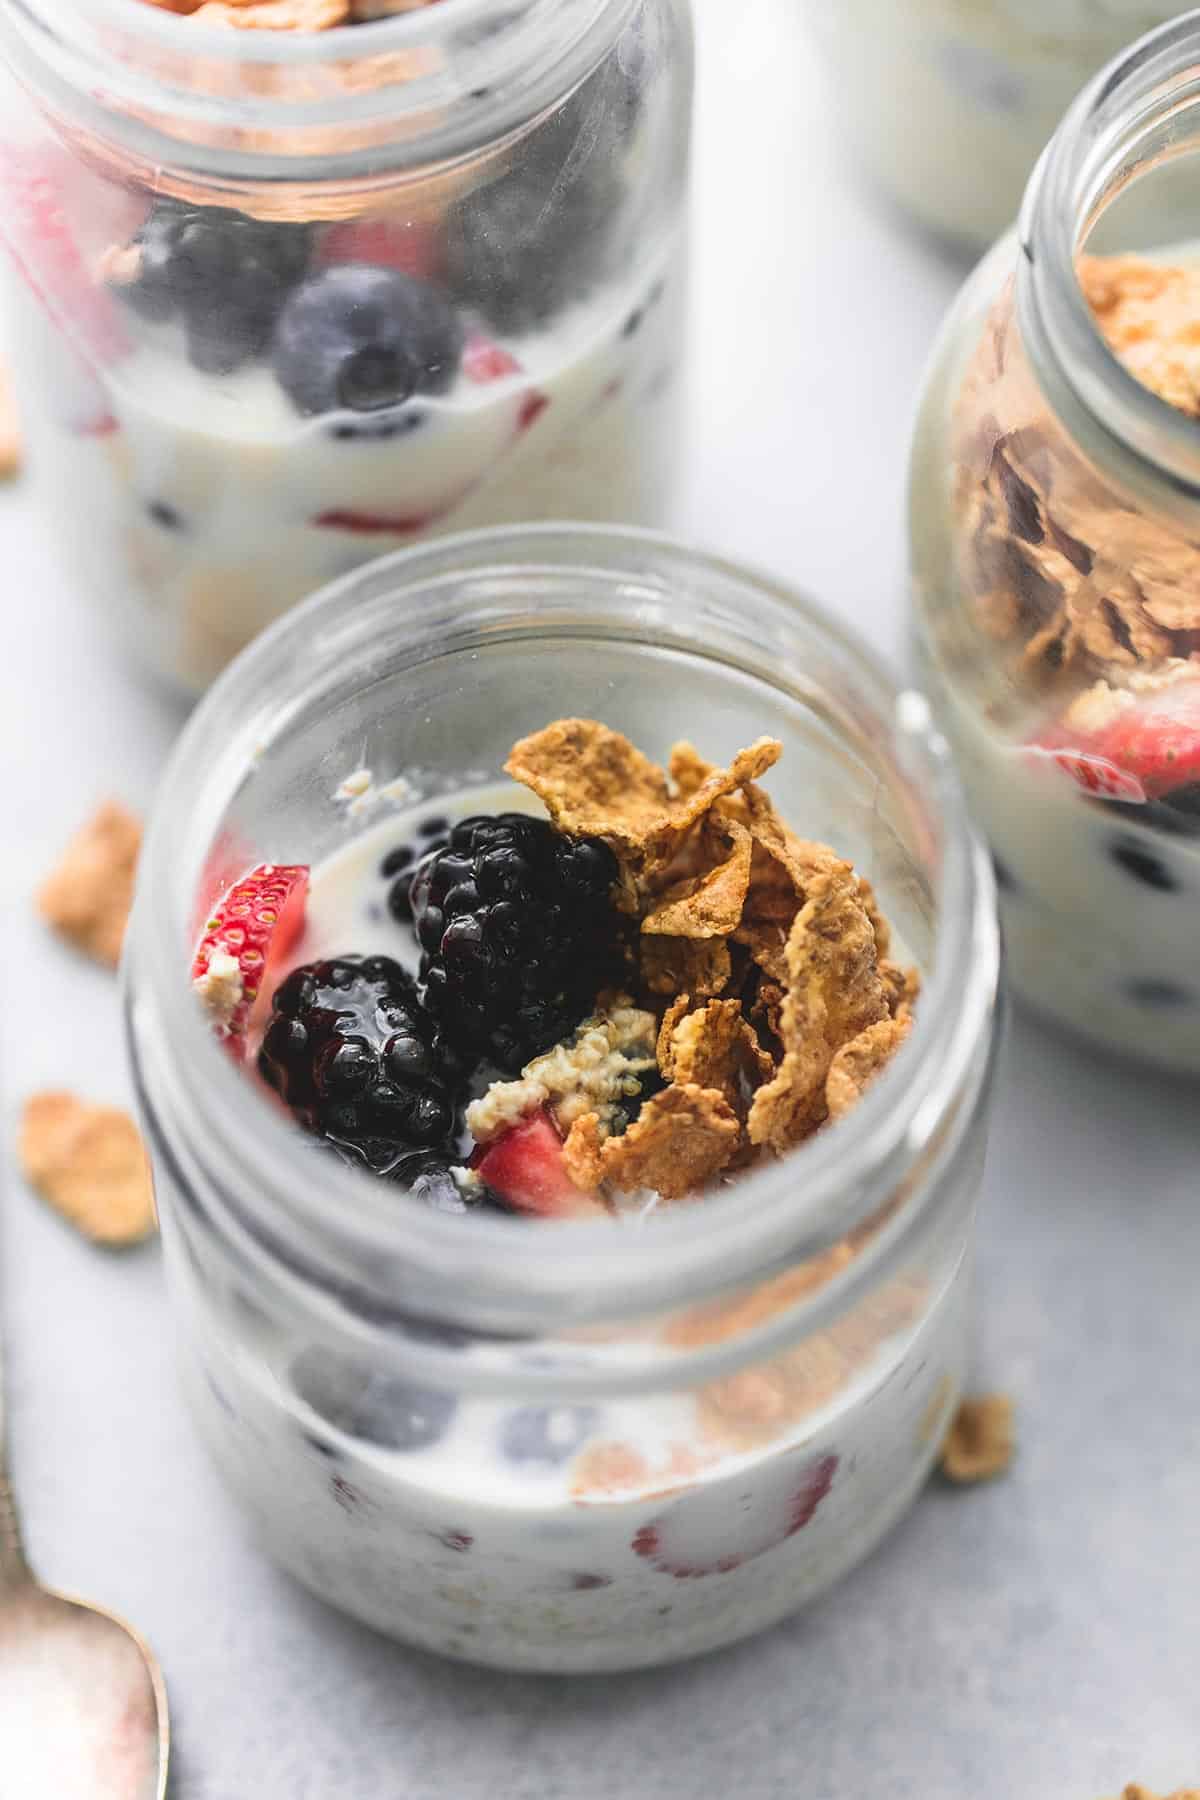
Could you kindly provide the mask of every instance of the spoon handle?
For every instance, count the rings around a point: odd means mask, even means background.
[[[0,1602],[5,1594],[30,1582],[31,1573],[24,1551],[16,1502],[7,1467],[7,1422],[4,1392],[4,1350],[0,1341]]]

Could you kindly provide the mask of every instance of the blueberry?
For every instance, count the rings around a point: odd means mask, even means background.
[[[996,884],[999,891],[1014,894],[1019,890],[1019,884],[1007,863],[997,852],[993,852],[992,858]]]
[[[443,838],[449,833],[449,821],[442,815],[432,815],[421,821],[418,826],[418,835],[425,839]]]
[[[417,431],[426,423],[428,415],[424,408],[406,406],[398,415],[370,423],[356,423],[340,422],[330,429],[330,436],[339,441],[359,441],[378,442],[412,434]]]
[[[1170,980],[1149,977],[1132,979],[1126,986],[1127,997],[1133,1004],[1155,1010],[1173,1010],[1187,1008],[1196,1005],[1196,995],[1181,985]]]
[[[506,1458],[513,1463],[533,1463],[551,1467],[569,1460],[595,1430],[599,1415],[598,1408],[587,1406],[564,1406],[552,1408],[523,1408],[509,1415],[501,1430],[501,1448]]]
[[[400,405],[417,392],[443,392],[455,378],[462,349],[462,328],[455,313],[432,287],[397,271],[361,264],[342,264],[311,276],[293,292],[277,322],[272,364],[281,385],[299,411],[311,415],[338,409],[367,413]]]
[[[393,882],[388,894],[388,908],[396,922],[404,925],[411,924],[413,916],[407,877]]]
[[[412,845],[404,844],[391,851],[383,860],[380,866],[380,874],[386,880],[391,880],[402,870],[411,866],[415,859],[416,853]]]
[[[149,518],[162,529],[172,532],[182,532],[184,528],[183,516],[172,506],[160,500],[153,500],[147,504],[146,511]]]
[[[292,1380],[299,1397],[316,1413],[337,1430],[371,1444],[399,1452],[416,1452],[437,1442],[449,1428],[458,1405],[453,1395],[437,1390],[418,1388],[389,1372],[336,1352],[314,1347],[302,1352],[292,1365]]]
[[[1160,892],[1176,892],[1180,884],[1161,858],[1145,848],[1134,839],[1120,837],[1113,840],[1109,850],[1113,860],[1136,880]]]

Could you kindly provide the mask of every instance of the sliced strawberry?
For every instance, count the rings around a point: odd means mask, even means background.
[[[361,535],[384,535],[401,536],[412,535],[428,527],[441,515],[437,512],[409,516],[403,515],[384,516],[347,509],[331,509],[316,516],[312,522],[319,528],[340,530]]]
[[[522,404],[517,425],[518,435],[531,428],[549,405],[548,397],[535,390],[528,394]]]
[[[476,1150],[470,1164],[494,1193],[517,1211],[550,1217],[573,1218],[604,1215],[605,1210],[599,1199],[577,1187],[566,1171],[562,1155],[562,1142],[548,1113],[542,1108],[517,1123],[488,1145]]]
[[[462,352],[461,366],[464,376],[476,384],[483,385],[522,372],[522,366],[513,354],[478,331],[472,331],[467,338]]]
[[[214,1030],[241,1056],[253,1006],[270,974],[295,943],[303,927],[309,872],[305,866],[259,865],[222,895],[208,918],[192,964],[192,981],[213,1020]]]
[[[1142,804],[1148,798],[1140,780],[1121,769],[1111,759],[1071,746],[1031,745],[1024,747],[1022,753],[1025,759],[1034,764],[1045,762],[1060,770],[1087,793],[1130,804]]]
[[[436,225],[420,221],[403,221],[392,218],[352,220],[333,225],[324,235],[318,256],[319,263],[325,266],[352,262],[390,268],[419,279],[428,279],[438,274],[442,257],[441,235]]]
[[[1098,736],[1094,748],[1140,781],[1148,795],[1155,798],[1174,788],[1200,779],[1200,674],[1195,681],[1187,679],[1139,696],[1135,705],[1120,712]]]
[[[632,1539],[632,1549],[656,1569],[677,1579],[693,1579],[730,1571],[768,1551],[803,1529],[812,1519],[832,1485],[839,1460],[834,1453],[798,1464],[792,1457],[773,1470],[765,1466],[738,1478],[745,1491],[732,1495],[727,1481],[698,1487],[639,1530]]]
[[[6,210],[9,243],[23,275],[52,318],[67,334],[76,346],[103,366],[119,360],[131,347],[115,302],[101,281],[94,278],[71,230],[63,203],[64,173],[62,158],[26,149],[13,152],[0,161],[0,190]]]

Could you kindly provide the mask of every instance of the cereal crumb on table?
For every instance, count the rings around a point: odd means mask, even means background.
[[[1131,1782],[1122,1791],[1117,1800],[1200,1800],[1200,1788],[1191,1787],[1184,1789],[1178,1789],[1169,1795],[1159,1796],[1140,1784]]]
[[[20,472],[23,459],[23,445],[19,416],[11,385],[11,379],[7,368],[0,364],[0,479],[10,479]]]
[[[1009,1466],[1015,1449],[1014,1412],[1012,1399],[1002,1393],[963,1399],[941,1449],[942,1474],[955,1483],[968,1484],[989,1480],[1003,1473]]]
[[[133,895],[137,861],[141,844],[141,825],[122,805],[111,802],[103,804],[68,844],[58,868],[45,881],[37,894],[37,908],[44,921],[81,951],[109,967],[117,967]]]
[[[24,1106],[17,1148],[21,1166],[32,1188],[91,1241],[110,1247],[131,1245],[147,1238],[157,1227],[149,1166],[140,1135],[128,1114],[116,1108],[89,1104],[64,1091],[46,1091],[32,1096]]]

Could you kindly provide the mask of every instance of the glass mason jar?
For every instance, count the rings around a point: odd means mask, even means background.
[[[1027,192],[1018,234],[1002,240],[969,281],[949,318],[933,361],[915,437],[910,493],[913,598],[926,684],[958,757],[970,798],[995,850],[1012,981],[1037,1007],[1107,1048],[1200,1073],[1200,982],[1195,973],[1195,927],[1200,891],[1200,457],[1195,421],[1140,384],[1109,349],[1088,304],[1126,272],[1195,258],[1200,15],[1194,14],[1133,47],[1081,94],[1041,161]]]
[[[657,522],[676,453],[675,403],[682,336],[683,238],[691,99],[691,30],[687,0],[461,0],[319,33],[229,29],[128,0],[0,0],[3,124],[0,225],[14,264],[12,339],[37,480],[80,587],[111,611],[144,657],[193,692],[284,608],[383,551],[453,529],[555,516]]]
[[[1035,160],[1083,83],[1126,44],[1184,10],[1163,0],[805,0],[838,88],[838,105],[853,145],[871,177],[925,227],[981,249],[1012,223]]]
[[[648,1665],[710,1649],[766,1626],[810,1598],[862,1557],[910,1504],[931,1465],[964,1377],[972,1221],[988,1113],[998,955],[990,869],[969,828],[948,753],[917,694],[899,695],[863,648],[786,590],[650,535],[548,526],[467,536],[393,557],[332,588],[277,625],[236,662],[192,717],[166,774],[147,843],[126,968],[128,1033],[156,1182],[168,1271],[190,1394],[213,1456],[274,1556],[325,1598],[392,1635],[445,1654],[516,1669],[587,1671]],[[555,715],[597,712],[654,756],[696,725],[714,756],[771,731],[787,742],[775,795],[784,814],[855,859],[927,980],[912,1037],[897,1066],[836,1129],[741,1184],[629,1226],[438,1213],[316,1150],[211,1039],[188,983],[189,945],[215,894],[251,861],[316,861],[357,829],[332,797],[341,773],[362,764],[436,806],[502,763],[515,737]],[[506,1452],[513,1426],[550,1446],[541,1457]]]

